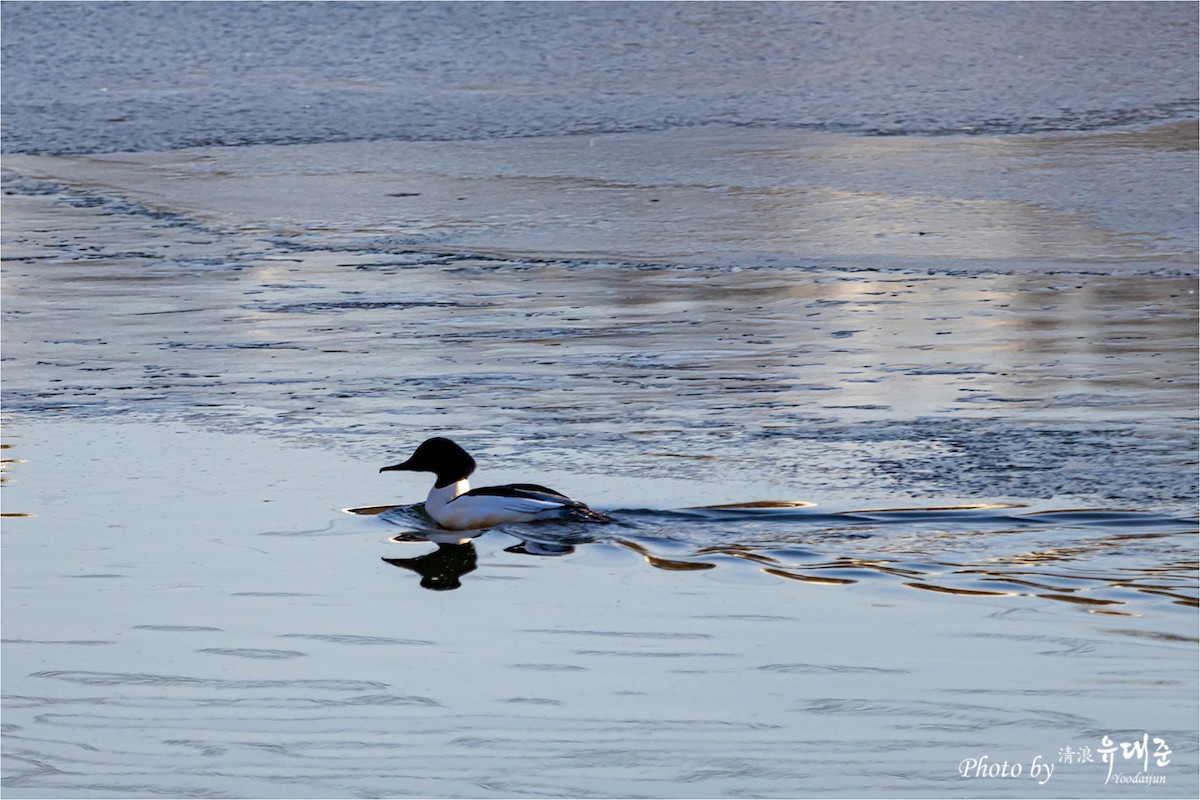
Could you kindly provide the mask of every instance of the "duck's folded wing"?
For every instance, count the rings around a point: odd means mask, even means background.
[[[575,502],[565,495],[553,489],[544,486],[533,484],[510,484],[503,486],[494,488],[511,491],[522,492],[526,492],[533,495],[556,497],[569,502]]]
[[[494,503],[493,510],[521,514],[538,514],[542,512],[555,512],[554,516],[576,521],[601,522],[610,522],[611,518],[600,512],[593,511],[586,505],[547,487],[531,484],[512,484],[503,486],[483,487],[468,491],[451,501],[450,506],[461,501],[473,505]]]
[[[532,484],[512,484],[509,485],[474,488],[455,499],[454,503],[461,498],[477,497],[493,497],[508,510],[523,513],[535,513],[559,508],[580,506],[583,505],[554,490],[543,486]]]
[[[511,484],[510,485],[483,487],[472,489],[460,496],[494,496],[531,499],[562,504],[575,503],[570,498],[550,488],[533,484]]]

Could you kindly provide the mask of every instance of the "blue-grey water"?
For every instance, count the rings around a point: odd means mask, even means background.
[[[709,124],[896,135],[1087,131],[1196,117],[1197,19],[1191,3],[203,3],[45,3],[10,1],[3,8],[4,151],[45,153],[165,150],[191,146],[391,139],[461,139],[657,130]]]
[[[3,788],[7,797],[1195,797],[1197,786],[1197,20],[1194,3],[25,3],[0,4],[3,158]],[[524,524],[464,535],[435,531],[421,506],[430,476],[377,472],[435,433],[459,439],[480,462],[475,483],[546,483],[613,515],[612,525]]]

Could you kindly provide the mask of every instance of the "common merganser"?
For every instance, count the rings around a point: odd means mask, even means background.
[[[531,484],[516,484],[470,489],[467,478],[476,469],[476,462],[464,449],[450,439],[437,437],[424,441],[407,461],[380,469],[380,471],[410,471],[435,473],[436,481],[425,502],[425,511],[443,528],[458,530],[485,528],[506,523],[551,520],[606,523],[612,521],[610,517],[547,487]]]

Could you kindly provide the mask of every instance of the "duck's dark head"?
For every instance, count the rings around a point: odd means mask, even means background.
[[[402,471],[431,472],[437,474],[436,487],[444,487],[466,478],[475,470],[476,464],[473,458],[462,448],[450,439],[437,437],[425,440],[407,461],[380,469],[380,472],[389,471]]]

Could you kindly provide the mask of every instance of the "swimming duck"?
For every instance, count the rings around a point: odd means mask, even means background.
[[[470,489],[468,478],[476,468],[476,462],[464,449],[450,439],[437,437],[424,441],[407,461],[380,469],[381,473],[387,471],[433,472],[437,478],[425,501],[425,511],[443,528],[458,530],[485,528],[506,523],[551,520],[606,523],[612,521],[610,517],[547,487],[533,484],[516,484]]]

